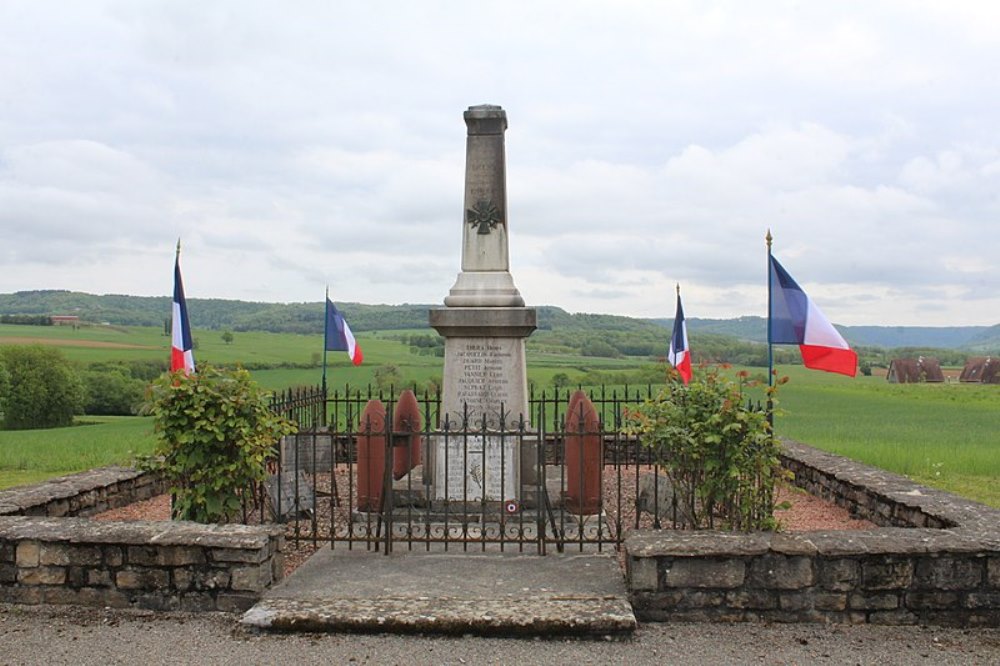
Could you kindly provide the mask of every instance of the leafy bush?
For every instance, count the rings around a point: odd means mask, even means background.
[[[638,434],[643,445],[650,448],[669,479],[681,510],[692,519],[694,528],[717,527],[745,530],[774,529],[774,482],[783,474],[779,458],[779,446],[773,436],[765,413],[748,405],[741,389],[747,373],[739,373],[739,384],[722,375],[716,367],[704,367],[686,387],[676,376],[659,394],[628,413],[627,431]],[[768,392],[772,399],[776,391],[772,387]]]
[[[107,370],[103,371],[87,370],[81,374],[85,391],[84,412],[89,415],[133,415],[143,400],[146,383],[129,375],[125,367],[115,370]]]
[[[592,338],[588,340],[581,346],[580,351],[582,356],[597,357],[618,358],[622,356],[621,352],[605,340]]]
[[[169,361],[165,358],[161,360],[153,360],[149,359],[125,361],[121,360],[92,362],[85,369],[97,372],[115,372],[124,374],[134,379],[142,380],[147,383],[158,377],[163,373],[169,370]]]
[[[71,425],[74,414],[80,413],[82,406],[83,388],[76,369],[57,349],[35,345],[0,347],[0,362],[5,368],[7,383],[6,391],[0,394],[0,412],[2,416],[2,427],[6,429],[29,429],[59,427]]]
[[[242,497],[266,478],[266,460],[275,454],[274,446],[282,436],[294,432],[295,425],[269,410],[268,395],[252,381],[248,372],[242,369],[229,370],[202,365],[197,373],[185,376],[182,372],[167,373],[154,381],[144,410],[154,416],[154,432],[158,438],[153,457],[145,465],[162,473],[171,483],[175,517],[204,523],[229,521],[240,511]]]
[[[53,324],[51,316],[47,315],[11,314],[0,315],[0,324],[26,325],[33,326],[52,326]]]
[[[393,387],[399,387],[403,385],[404,379],[399,367],[393,364],[384,364],[375,368],[373,372],[373,380],[378,389],[384,390],[388,390]]]
[[[3,423],[3,417],[4,401],[9,385],[9,376],[1,356],[0,358],[0,423]]]

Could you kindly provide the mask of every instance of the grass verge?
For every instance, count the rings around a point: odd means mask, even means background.
[[[15,431],[0,431],[0,488],[36,482],[44,479],[112,464],[130,464],[136,456],[151,453],[154,442],[151,417],[86,417],[76,426],[68,428]]]

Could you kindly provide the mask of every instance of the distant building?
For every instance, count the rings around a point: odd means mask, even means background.
[[[53,325],[77,325],[81,322],[79,316],[71,315],[52,315],[50,318]]]
[[[988,357],[970,357],[967,361],[959,378],[960,382],[975,383],[1000,384],[1000,359],[987,356]]]
[[[945,378],[937,358],[920,356],[916,359],[909,358],[895,359],[890,364],[887,375],[887,380],[891,383],[945,382]]]

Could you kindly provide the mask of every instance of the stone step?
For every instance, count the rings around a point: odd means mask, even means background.
[[[630,633],[637,627],[617,558],[610,554],[554,554],[545,556],[503,553],[412,553],[384,555],[376,553],[343,552],[327,549],[317,552],[291,576],[274,587],[241,619],[244,626],[261,631],[433,633],[520,636],[588,635],[601,636]]]
[[[376,597],[369,599],[281,599],[263,600],[245,614],[241,621],[244,626],[264,631],[287,632],[356,632],[512,636],[600,636],[630,633],[636,629],[636,620],[628,600],[620,597],[598,598],[473,599],[439,597],[411,598]]]

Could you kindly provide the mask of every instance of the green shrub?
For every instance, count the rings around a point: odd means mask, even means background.
[[[652,449],[655,457],[669,479],[684,514],[692,517],[693,528],[721,527],[743,530],[774,529],[774,482],[783,474],[779,458],[779,446],[772,434],[765,412],[751,407],[741,391],[747,373],[739,373],[740,385],[729,379],[715,367],[705,367],[699,371],[687,387],[675,377],[659,394],[628,413],[627,431],[638,434],[642,444]],[[773,399],[775,391],[772,387],[768,392]]]
[[[112,370],[103,371],[85,370],[81,375],[85,391],[84,412],[89,415],[133,415],[143,400],[146,382],[131,377],[125,368],[116,371]]]
[[[248,372],[242,369],[222,369],[202,364],[197,373],[186,376],[181,372],[167,373],[154,381],[144,410],[153,416],[157,442],[153,457],[145,465],[160,472],[171,482],[175,517],[204,523],[230,521],[239,513],[242,497],[266,478],[266,460],[275,454],[274,446],[283,435],[294,432],[295,425],[269,410],[268,395],[252,381]]]
[[[74,414],[81,413],[83,393],[81,381],[75,367],[56,349],[35,345],[0,347],[0,363],[6,368],[7,388],[0,396],[0,409],[3,429],[29,429],[71,426]]]
[[[375,368],[373,372],[373,380],[376,386],[381,390],[388,390],[393,387],[397,388],[403,385],[404,379],[399,367],[393,364],[384,364]]]
[[[621,352],[609,343],[601,339],[589,339],[581,346],[580,351],[581,355],[591,357],[597,357],[618,358],[622,356]]]

